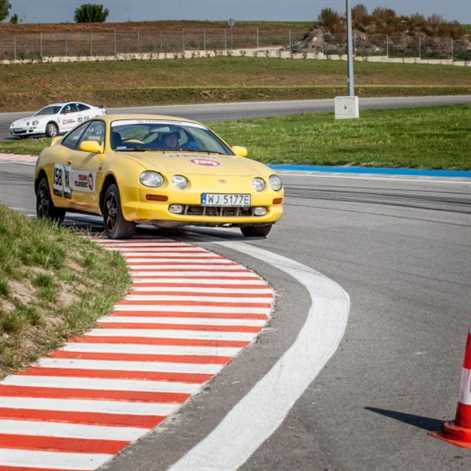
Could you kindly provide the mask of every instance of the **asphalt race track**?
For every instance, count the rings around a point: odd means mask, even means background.
[[[113,461],[106,469],[124,471],[164,470],[180,459],[211,432],[226,415],[270,369],[295,340],[305,321],[310,304],[307,292],[301,284],[269,263],[240,252],[237,243],[242,242],[289,258],[317,270],[341,285],[350,296],[351,308],[345,335],[335,355],[295,404],[280,427],[253,455],[241,470],[463,470],[471,468],[471,456],[468,451],[450,446],[429,436],[429,432],[438,430],[442,420],[454,418],[464,346],[471,310],[471,180],[452,179],[285,174],[284,178],[287,188],[286,215],[266,240],[243,240],[237,230],[192,228],[178,234],[179,238],[220,253],[253,268],[273,285],[278,294],[277,307],[270,327],[257,343],[223,371],[216,379],[162,430],[147,436]],[[0,201],[27,214],[33,214],[32,165],[2,162],[0,166]],[[68,224],[100,230],[100,219],[69,215]],[[230,450],[233,437],[227,437],[225,447]],[[143,235],[160,234],[142,228]],[[208,469],[213,469],[208,455]]]
[[[333,111],[333,99],[318,99],[316,100],[302,100],[263,102],[224,103],[212,104],[155,106],[119,108],[107,108],[108,113],[135,113],[176,115],[202,121],[236,119],[275,116],[312,112],[326,112]],[[362,109],[382,109],[442,105],[467,104],[471,103],[471,95],[456,96],[395,97],[375,98],[361,98],[360,105]],[[32,112],[20,112],[0,113],[0,140],[9,136],[8,128],[11,122],[22,117],[32,115]]]

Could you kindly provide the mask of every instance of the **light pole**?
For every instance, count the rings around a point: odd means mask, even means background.
[[[352,0],[346,0],[346,12],[347,34],[347,48],[348,52],[347,65],[347,74],[348,92],[350,97],[355,96],[354,72],[353,49],[353,41],[352,18]]]
[[[352,119],[359,118],[359,100],[355,93],[354,71],[353,42],[352,13],[352,0],[346,0],[346,18],[347,40],[347,81],[348,95],[344,96],[336,97],[334,102],[336,119]]]

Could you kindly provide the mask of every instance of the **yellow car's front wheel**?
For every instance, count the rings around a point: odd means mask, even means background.
[[[241,229],[242,234],[246,237],[267,237],[272,228],[272,224],[258,224],[260,225],[246,226],[242,226]]]
[[[132,237],[135,231],[135,223],[127,221],[124,219],[121,208],[121,204],[119,192],[117,185],[112,184],[107,187],[104,195],[102,212],[103,212],[105,231],[108,237],[112,239],[127,239]]]

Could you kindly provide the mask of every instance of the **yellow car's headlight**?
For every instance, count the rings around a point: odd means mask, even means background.
[[[145,171],[140,175],[139,180],[141,184],[147,187],[156,188],[162,186],[165,180],[163,176],[159,173],[154,171]]]
[[[253,188],[258,192],[260,192],[264,190],[265,188],[265,183],[264,179],[259,177],[255,177],[254,179],[253,177],[252,184]]]
[[[276,175],[271,175],[269,178],[269,182],[271,187],[273,191],[280,191],[282,188],[282,181],[280,177]]]
[[[189,183],[188,179],[184,176],[180,175],[174,175],[172,178],[172,184],[176,187],[183,190],[183,189],[187,188]]]

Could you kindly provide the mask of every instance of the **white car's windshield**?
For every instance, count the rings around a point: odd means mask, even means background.
[[[177,151],[194,152],[213,153],[225,155],[232,155],[231,149],[226,145],[212,132],[208,129],[200,125],[193,123],[167,122],[152,120],[118,120],[111,123],[111,146],[113,150],[120,151]]]
[[[53,115],[59,113],[60,109],[61,111],[61,106],[48,106],[44,108],[43,108],[35,114],[36,116],[41,115]]]

